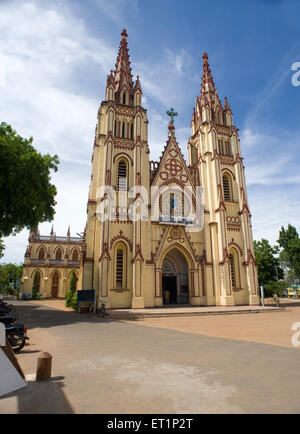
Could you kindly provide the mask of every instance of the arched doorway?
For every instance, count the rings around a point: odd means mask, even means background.
[[[58,294],[59,286],[59,274],[57,271],[53,273],[52,280],[51,294],[52,298],[57,298]]]
[[[181,252],[178,249],[174,248],[168,252],[164,258],[162,264],[162,291],[163,303],[164,305],[171,304],[189,304],[189,296],[188,273],[188,265],[185,258]]]

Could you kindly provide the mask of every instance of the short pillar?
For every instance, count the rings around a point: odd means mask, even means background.
[[[37,364],[36,381],[46,381],[50,379],[51,378],[52,358],[51,354],[48,353],[48,352],[44,352],[38,357]]]

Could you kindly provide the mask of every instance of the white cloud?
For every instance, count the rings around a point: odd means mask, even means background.
[[[95,0],[94,2],[109,19],[120,26],[124,26],[125,18],[129,12],[131,17],[136,17],[138,13],[138,0]]]
[[[191,100],[194,100],[194,96],[188,94],[190,90],[186,83],[193,80],[193,78],[190,74],[192,58],[186,51],[182,50],[178,53],[174,52],[168,48],[164,48],[157,62],[151,61],[139,61],[135,62],[135,70],[139,71],[143,90],[150,96],[156,99],[159,103],[164,105],[164,107],[168,107],[172,106],[181,107]],[[201,80],[199,75],[198,76],[199,88]]]
[[[299,199],[298,188],[289,188],[289,194],[286,193],[286,188],[281,188],[279,185],[262,188],[249,187],[248,190],[250,209],[252,213],[253,237],[257,240],[264,238],[268,239],[272,244],[276,243],[281,226],[287,227],[291,223],[299,231],[300,220],[299,219],[300,201]]]
[[[0,53],[0,118],[14,127],[20,135],[25,137],[34,136],[34,147],[42,152],[57,153],[61,161],[58,173],[53,175],[53,181],[58,191],[55,222],[57,233],[65,234],[69,223],[75,232],[83,230],[85,223],[85,214],[90,174],[90,165],[94,135],[94,130],[99,102],[94,92],[90,97],[88,87],[80,86],[78,75],[92,70],[94,75],[102,86],[104,91],[106,74],[109,70],[116,53],[105,41],[93,37],[86,28],[83,21],[75,17],[66,7],[60,8],[58,3],[47,4],[35,1],[24,2],[6,2],[0,4],[0,36],[1,40]],[[15,237],[5,239],[6,248],[5,257],[0,261],[22,261],[29,231],[24,231]],[[44,223],[41,227],[41,231],[49,232],[51,224]],[[72,163],[71,169],[67,162]]]
[[[297,154],[300,143],[300,135],[296,130],[286,131],[277,129],[272,136],[267,124],[261,127],[257,124],[256,128],[246,128],[240,133],[242,153],[245,157],[245,171],[250,208],[253,216],[252,222],[254,239],[266,238],[273,244],[277,241],[280,228],[291,224],[299,230],[299,218],[300,208],[299,191],[300,177]]]

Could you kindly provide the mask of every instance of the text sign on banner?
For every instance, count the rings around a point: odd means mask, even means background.
[[[80,303],[94,303],[95,301],[95,289],[91,289],[93,290],[81,290],[77,291],[77,302]]]

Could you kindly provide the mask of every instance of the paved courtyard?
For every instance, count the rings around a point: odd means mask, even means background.
[[[21,366],[28,378],[35,372],[37,358],[40,352],[47,351],[53,355],[52,382],[41,384],[30,381],[28,388],[0,399],[0,413],[60,413],[258,413],[300,413],[300,349],[291,346],[291,323],[300,321],[300,304],[290,304],[284,311],[273,313],[210,316],[204,317],[147,318],[131,321],[92,318],[61,309],[61,302],[43,302],[16,302],[20,321],[25,321],[29,328],[30,344],[17,356]]]

